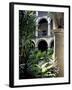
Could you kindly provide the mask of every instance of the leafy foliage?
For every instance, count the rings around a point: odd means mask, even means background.
[[[54,70],[55,67],[55,61],[53,57],[53,50],[52,49],[49,49],[47,52],[46,51],[42,52],[38,50],[32,50],[30,54],[29,60],[27,61],[27,70],[29,74],[32,75],[33,77],[56,77],[56,71],[55,71],[56,69]],[[52,69],[53,69],[53,70]],[[53,70],[54,70],[54,71]]]
[[[34,12],[32,11],[19,11],[19,35],[20,33],[19,38],[20,51],[20,55],[26,57],[27,59],[28,53],[29,51],[32,46],[31,40],[34,36],[35,35],[35,31],[36,25],[35,27],[36,24],[35,23],[36,17],[35,19]]]
[[[26,71],[27,65],[27,61],[29,57],[29,52],[31,49],[32,48],[33,48],[32,38],[33,38],[35,34],[36,24],[36,19],[33,11],[22,11],[24,10],[21,11],[20,9],[19,14],[19,56],[20,60],[19,58],[20,65],[19,69],[20,69],[20,76],[21,76],[25,75],[26,76],[25,74],[27,73],[27,69]],[[22,71],[21,67],[21,63],[22,63],[26,64],[24,65],[24,69]],[[22,72],[24,71],[24,73],[21,73]]]

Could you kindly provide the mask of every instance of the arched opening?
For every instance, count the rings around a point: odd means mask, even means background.
[[[47,20],[43,18],[43,19],[40,20],[38,24],[38,29],[39,29],[38,33],[38,37],[40,37],[47,36],[48,28],[48,24]]]
[[[54,39],[51,43],[50,48],[54,48]]]
[[[48,48],[47,42],[45,40],[41,40],[38,45],[38,49],[42,51],[46,51]]]

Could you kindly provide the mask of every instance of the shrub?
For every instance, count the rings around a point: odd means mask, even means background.
[[[53,50],[51,49],[50,49],[47,51],[42,52],[38,50],[34,50],[30,51],[30,55],[28,60],[27,63],[27,72],[34,77],[56,77],[56,70],[54,69],[55,67],[55,61],[53,57],[52,58],[53,54]],[[53,70],[54,70],[54,71],[53,72]]]

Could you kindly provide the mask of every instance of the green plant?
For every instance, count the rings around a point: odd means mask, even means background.
[[[55,61],[53,57],[53,53],[54,54],[52,49],[50,49],[46,52],[47,51],[42,52],[38,50],[33,50],[30,52],[30,56],[28,61],[27,62],[27,72],[34,77],[56,77],[56,72],[53,71],[55,67]]]
[[[36,25],[35,27],[36,23],[35,25],[36,21],[35,23],[36,17],[35,19],[34,12],[32,11],[19,11],[19,45],[20,49],[19,52],[20,50],[20,55],[26,57],[27,58],[28,57],[28,53],[31,47],[32,47],[32,43],[31,39],[34,37],[35,33]]]
[[[20,57],[19,62],[21,62],[20,64],[23,63],[25,64],[24,69],[25,67],[24,72],[26,75],[27,69],[26,71],[27,67],[27,61],[29,57],[29,52],[33,47],[32,38],[33,38],[35,34],[36,24],[36,20],[35,22],[36,18],[34,14],[34,11],[26,11],[20,10],[19,13],[19,57],[20,55],[19,59]],[[21,61],[22,59],[22,62]],[[20,71],[21,73],[21,70]],[[21,75],[22,77],[22,74]]]

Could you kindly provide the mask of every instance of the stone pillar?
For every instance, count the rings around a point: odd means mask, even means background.
[[[38,37],[38,11],[36,11],[36,18],[37,16],[36,23],[36,31],[35,36]]]
[[[59,30],[55,30],[54,32],[55,36],[55,56],[57,59],[57,66],[59,69],[58,77],[63,77],[64,75],[64,31],[62,30],[63,31]]]
[[[55,20],[53,18],[53,29],[56,29]]]
[[[37,38],[38,36],[38,24],[36,22],[36,33],[35,34]]]
[[[52,18],[48,17],[48,36],[51,36],[51,19]]]

